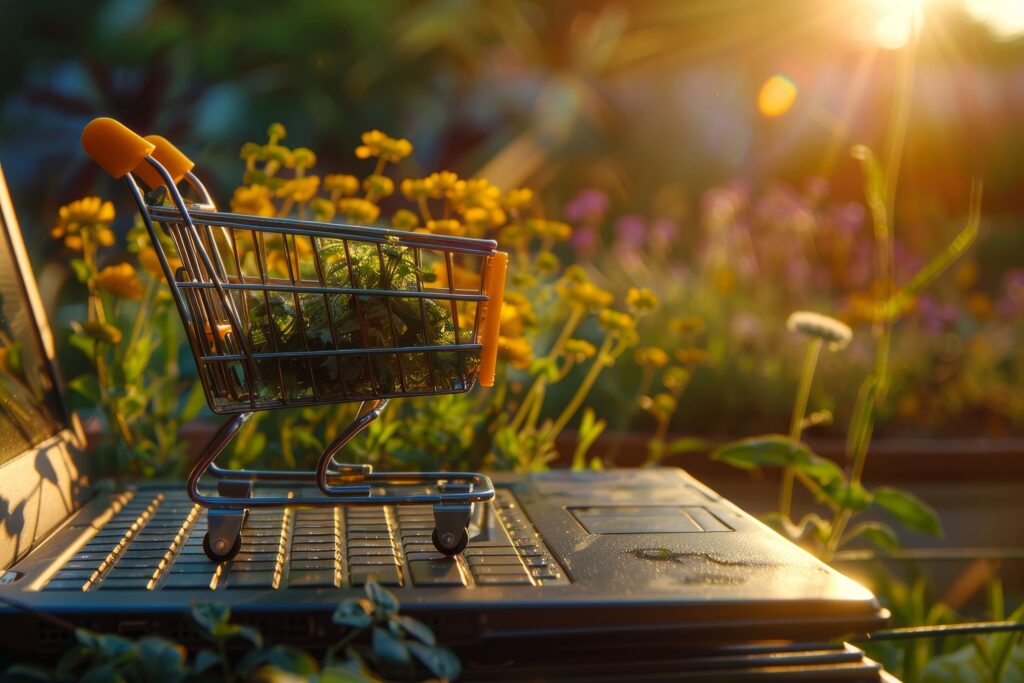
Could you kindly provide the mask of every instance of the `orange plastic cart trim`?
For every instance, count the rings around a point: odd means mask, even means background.
[[[147,135],[144,139],[155,146],[150,155],[166,169],[176,184],[181,181],[185,174],[192,170],[195,165],[192,161],[167,139],[158,135]],[[143,159],[131,172],[143,181],[151,190],[164,184],[164,180],[152,165]]]
[[[83,131],[81,140],[85,152],[109,174],[118,180],[137,167],[155,148],[154,144],[141,137],[114,119],[104,117],[95,119],[88,124]]]
[[[478,374],[478,381],[482,386],[490,387],[494,384],[500,327],[501,312],[503,301],[508,260],[508,254],[504,252],[497,252],[487,259],[484,277],[488,299],[483,306],[481,340],[483,346]]]

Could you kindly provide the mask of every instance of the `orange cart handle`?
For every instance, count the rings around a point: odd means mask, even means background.
[[[488,299],[483,305],[480,340],[483,346],[478,373],[478,381],[482,386],[489,387],[494,385],[500,327],[500,323],[508,261],[508,254],[504,252],[496,252],[487,258],[484,271],[484,277]]]
[[[168,172],[175,184],[181,181],[183,177],[195,167],[194,163],[174,145],[164,137],[157,135],[147,135],[144,139],[155,147],[150,155],[164,167]],[[131,172],[140,179],[152,190],[164,184],[164,180],[153,166],[143,159]]]
[[[100,165],[112,177],[119,179],[131,172],[154,151],[155,145],[135,133],[114,119],[104,117],[95,119],[84,127],[81,139],[82,145],[87,155]]]

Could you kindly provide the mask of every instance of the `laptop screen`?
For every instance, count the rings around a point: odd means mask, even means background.
[[[13,241],[18,229],[1,169],[0,170],[0,276],[0,466],[60,432],[65,426],[60,417],[63,413],[60,398],[42,343],[40,328],[34,318],[26,287],[35,285],[30,273],[23,273],[17,251],[22,245]]]

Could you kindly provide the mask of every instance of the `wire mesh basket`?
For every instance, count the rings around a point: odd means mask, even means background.
[[[392,398],[461,393],[479,383],[489,387],[493,382],[507,257],[494,241],[218,212],[189,159],[159,135],[143,138],[111,119],[96,119],[84,129],[82,141],[86,152],[115,178],[125,178],[137,203],[187,333],[208,403],[214,413],[235,415],[211,441],[188,477],[191,498],[208,509],[209,530],[203,544],[210,559],[223,562],[238,552],[247,511],[252,507],[340,505],[433,504],[435,521],[434,545],[445,554],[457,554],[466,546],[472,504],[494,498],[493,486],[486,476],[474,473],[375,473],[369,466],[338,463],[334,457],[348,441],[380,415]],[[231,470],[218,467],[214,461],[254,411],[361,401],[357,417],[321,455],[315,472]],[[318,485],[314,495],[254,495],[254,484],[292,485],[305,483]],[[170,236],[181,266],[177,266],[162,246],[157,229]],[[199,484],[207,473],[218,480],[217,495],[204,493]],[[185,181],[197,198],[186,202],[177,185]],[[156,191],[144,196],[137,179]]]

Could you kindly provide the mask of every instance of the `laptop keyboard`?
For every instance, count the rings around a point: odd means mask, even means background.
[[[149,494],[144,491],[124,494],[109,521],[51,577],[42,590],[92,591],[99,590],[216,590],[359,587],[372,577],[384,586],[467,588],[478,586],[534,586],[569,583],[567,577],[510,491],[499,489],[493,502],[478,506],[467,549],[457,558],[444,557],[432,545],[433,515],[431,506],[394,506],[262,509],[251,509],[243,530],[241,550],[233,560],[214,565],[203,552],[202,541],[207,529],[206,514],[182,491]]]

